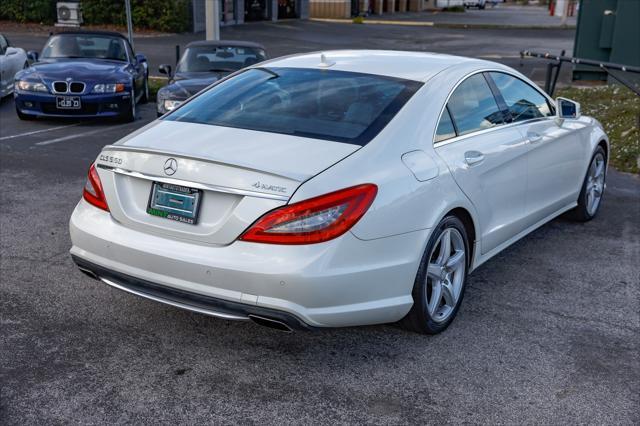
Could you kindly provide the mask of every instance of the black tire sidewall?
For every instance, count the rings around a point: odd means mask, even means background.
[[[134,94],[131,99],[131,103],[128,110],[122,114],[122,121],[125,122],[131,122],[135,121],[136,117],[136,107],[135,94]]]
[[[146,76],[144,81],[144,85],[140,103],[144,103],[142,104],[149,102],[149,97],[148,80],[148,76]]]
[[[467,281],[469,269],[471,252],[469,248],[469,239],[464,225],[460,219],[452,215],[448,215],[438,225],[432,234],[425,248],[413,287],[412,296],[414,301],[414,305],[409,315],[413,323],[410,327],[427,334],[436,334],[446,329],[455,318],[460,307],[463,299]],[[443,322],[437,322],[432,319],[427,310],[426,290],[425,292],[427,268],[433,248],[443,231],[449,228],[454,228],[461,233],[465,244],[466,262],[462,286],[460,296],[454,309],[447,320]]]
[[[607,173],[606,162],[607,164],[607,157],[606,153],[602,147],[599,145],[592,155],[585,174],[578,200],[578,205],[576,208],[576,219],[583,221],[587,221],[596,217],[599,211],[605,196],[605,192]],[[594,159],[598,153],[602,154],[605,161],[604,178],[604,185],[601,197],[600,204],[593,215],[589,214],[587,207],[586,190],[589,175],[589,171]]]

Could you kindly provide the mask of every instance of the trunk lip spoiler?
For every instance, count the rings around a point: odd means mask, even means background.
[[[209,191],[223,193],[282,201],[288,201],[290,197],[286,195],[280,195],[241,189],[209,184],[205,184],[157,175],[145,174],[140,172],[128,170],[121,168],[104,165],[97,163],[96,167],[114,172],[114,173],[152,181],[172,184]]]
[[[287,174],[277,173],[258,169],[239,163],[226,163],[223,161],[205,157],[201,157],[186,153],[177,152],[166,150],[161,150],[148,147],[139,147],[115,144],[103,146],[102,151],[125,151],[154,154],[168,156],[173,156],[191,160],[198,161],[226,166],[232,166],[259,173],[287,179],[294,180],[300,183],[308,179],[309,175]]]

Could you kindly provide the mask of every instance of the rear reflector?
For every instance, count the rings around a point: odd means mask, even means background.
[[[84,188],[83,193],[83,198],[89,203],[97,207],[106,211],[110,211],[109,210],[98,173],[97,172],[93,163],[89,169],[87,181]]]
[[[366,212],[374,200],[377,193],[377,186],[373,184],[362,184],[282,207],[267,213],[242,234],[239,239],[245,241],[275,244],[308,244],[324,242],[340,236],[349,230]]]

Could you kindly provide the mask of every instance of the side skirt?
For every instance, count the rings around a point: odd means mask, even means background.
[[[577,202],[574,201],[568,205],[558,210],[521,232],[484,255],[480,253],[480,245],[479,241],[476,241],[475,257],[471,271],[472,271],[505,249],[537,229],[555,218],[577,206]]]

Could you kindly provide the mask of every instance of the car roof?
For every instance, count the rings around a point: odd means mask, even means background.
[[[334,50],[328,51],[299,54],[273,59],[255,66],[303,68],[314,68],[374,74],[424,82],[440,72],[450,67],[462,65],[466,68],[475,64],[478,68],[497,67],[501,68],[504,66],[493,62],[450,55],[426,52],[379,50]],[[324,66],[321,58],[323,54],[325,59]]]
[[[209,40],[202,40],[198,41],[191,42],[185,47],[206,46],[225,46],[242,47],[255,48],[265,50],[263,46],[257,43],[245,41],[223,40],[215,40],[217,41]]]

